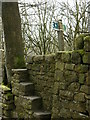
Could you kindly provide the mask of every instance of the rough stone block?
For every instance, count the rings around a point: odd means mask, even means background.
[[[85,93],[85,98],[89,100],[90,100],[90,95],[86,95]]]
[[[70,119],[72,114],[72,112],[68,109],[62,108],[60,111],[60,117],[62,117],[62,119]]]
[[[80,85],[78,82],[74,82],[72,83],[68,86],[68,90],[75,92],[79,91]]]
[[[50,55],[46,55],[45,58],[45,62],[47,63],[51,63],[52,61],[52,64],[55,60],[55,54],[48,54]]]
[[[44,59],[44,56],[42,55],[37,55],[33,57],[33,61],[36,63],[37,61],[37,63],[41,63]]]
[[[86,74],[86,83],[89,87],[90,85],[90,72],[89,70]]]
[[[85,80],[85,74],[79,74],[79,82],[80,84],[84,84]]]
[[[60,82],[59,85],[59,89],[62,90],[66,90],[67,86],[66,82]]]
[[[83,57],[83,63],[88,64],[90,64],[90,52],[86,52]]]
[[[2,108],[5,110],[13,110],[15,108],[14,104],[6,105],[8,104],[2,104]]]
[[[69,63],[71,62],[71,56],[69,52],[65,52],[63,53],[62,54],[62,61],[66,63],[66,62]]]
[[[86,36],[84,39],[84,50],[86,51],[90,51],[90,36]]]
[[[62,71],[64,70],[64,63],[60,62],[62,61],[57,61],[55,67],[55,69],[58,69]]]
[[[14,94],[8,93],[4,95],[5,99],[8,100],[13,100],[14,96],[12,95]]]
[[[59,96],[63,99],[69,100],[73,100],[74,93],[70,91],[62,90],[59,91]]]
[[[72,71],[65,71],[64,75],[66,83],[67,81],[69,85],[71,82],[78,81],[78,78],[76,72]]]
[[[56,57],[55,61],[59,61],[57,60],[61,61],[62,53],[62,51],[58,51],[55,55],[55,59]]]
[[[90,94],[90,86],[85,85],[81,85],[80,91],[87,94]]]
[[[56,70],[55,73],[55,81],[65,81],[64,75],[62,71],[58,70]]]
[[[10,120],[9,119],[13,117],[12,115],[13,115],[12,111],[8,110],[10,111],[3,110],[2,112],[3,114],[6,118],[6,119]],[[8,117],[8,118],[7,119],[7,117]]]
[[[85,113],[82,113],[75,111],[72,113],[72,117],[73,119],[84,120],[89,120],[89,119],[88,115],[85,115]]]
[[[75,66],[75,71],[79,73],[79,72],[82,73],[86,73],[88,71],[89,67],[88,65],[79,64]]]
[[[55,82],[54,84],[54,88],[53,93],[55,94],[59,94],[59,82]]]
[[[87,100],[86,104],[86,108],[90,116],[90,100]]]
[[[12,69],[13,74],[13,78],[12,81],[13,79],[18,81],[19,82],[23,82],[28,80],[29,75],[28,74],[28,70],[26,69]]]
[[[83,93],[78,93],[74,95],[74,100],[80,102],[85,102],[85,94]]]
[[[68,105],[68,108],[74,111],[81,112],[85,112],[86,110],[86,104],[84,103],[72,102],[71,101]]]
[[[84,45],[84,34],[82,34],[78,36],[75,40],[75,48],[76,50],[83,49]]]
[[[33,83],[25,82],[21,82],[20,85],[19,91],[20,95],[28,95],[26,96],[30,95],[33,95],[34,93],[34,87]]]
[[[65,64],[65,69],[70,70],[74,70],[75,64]]]
[[[71,59],[72,63],[76,64],[80,64],[82,62],[80,54],[76,51],[73,51],[71,55]]]

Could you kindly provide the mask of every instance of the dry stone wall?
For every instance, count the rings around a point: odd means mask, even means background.
[[[34,115],[41,117],[43,115],[44,115],[44,119],[40,119],[40,120],[44,120],[46,115],[47,115],[48,120],[61,119],[73,119],[71,120],[78,119],[82,119],[89,120],[90,118],[90,34],[88,35],[84,34],[86,35],[81,35],[77,38],[75,42],[75,46],[76,50],[67,52],[65,51],[58,52],[55,54],[48,55],[42,56],[33,56],[28,57],[27,62],[27,69],[25,70],[21,69],[15,70],[14,71],[11,84],[12,84],[12,87],[11,96],[14,95],[14,99],[13,100],[15,107],[15,109],[13,109],[13,118],[15,116],[18,118],[30,118]],[[49,113],[43,113],[41,112],[37,113],[35,112],[36,108],[46,110],[51,112],[51,116]],[[7,98],[4,96],[7,95],[3,93],[3,98]],[[31,95],[34,95],[34,98],[31,97]],[[10,109],[6,110],[10,112]],[[35,97],[36,95],[40,97]],[[29,76],[27,76],[28,74],[29,72]]]
[[[30,76],[30,78],[33,82],[35,86],[35,90],[37,94],[38,94],[42,97],[43,101],[43,107],[51,111],[52,115],[52,119],[55,118],[85,118],[89,119],[90,115],[90,35],[84,34],[78,37],[75,42],[75,47],[76,49],[77,50],[65,52],[67,51],[62,52],[58,52],[54,55],[42,56],[37,56],[29,57],[28,60],[27,68],[28,68]]]

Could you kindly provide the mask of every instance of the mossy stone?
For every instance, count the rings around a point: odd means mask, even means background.
[[[84,50],[86,51],[90,51],[90,36],[86,36],[84,40]]]
[[[21,57],[15,57],[14,60],[14,68],[25,68],[25,62],[23,58]]]
[[[88,64],[90,64],[90,52],[86,52],[83,57],[83,63]]]
[[[78,36],[75,40],[75,48],[76,50],[81,49],[83,49],[84,45],[84,35],[82,34]]]
[[[79,74],[79,82],[80,84],[84,84],[85,79],[85,75],[83,74]]]

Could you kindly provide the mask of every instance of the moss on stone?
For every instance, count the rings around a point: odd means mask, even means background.
[[[79,74],[79,82],[80,84],[84,84],[85,79],[85,75],[83,74]]]
[[[2,90],[6,91],[10,91],[12,90],[8,87],[2,84],[1,86]]]
[[[7,93],[6,95],[6,99],[8,99],[12,100],[13,99],[13,95],[11,93]]]
[[[75,41],[75,48],[76,50],[81,49],[83,49],[84,45],[84,35],[82,34],[76,38]]]
[[[86,36],[84,39],[84,41],[90,41],[90,36]]]
[[[15,57],[14,60],[14,68],[25,68],[25,62],[23,58],[21,57]]]
[[[76,53],[77,51],[80,55],[84,55],[85,51],[82,49],[80,50],[76,50]]]
[[[75,40],[75,48],[76,50],[81,49],[85,48],[84,47],[84,40],[90,40],[90,35],[88,34],[80,34]]]

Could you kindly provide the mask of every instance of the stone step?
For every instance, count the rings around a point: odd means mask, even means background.
[[[26,69],[12,69],[13,77],[14,78],[13,81],[18,82],[24,82],[28,81],[29,75],[28,74],[28,70]]]
[[[33,83],[25,82],[21,82],[20,85],[20,91],[19,89],[20,95],[26,96],[29,96],[34,94],[34,84]]]
[[[26,99],[27,105],[25,106],[29,107],[31,106],[31,107],[32,111],[36,111],[42,108],[42,102],[41,97],[35,96],[23,96],[24,99],[24,103]],[[23,107],[25,107],[24,104]],[[28,109],[30,108],[25,108]],[[29,106],[29,105],[30,105],[30,106]]]
[[[51,113],[49,112],[44,111],[40,111],[38,112],[34,112],[34,114],[35,120],[51,120]]]

